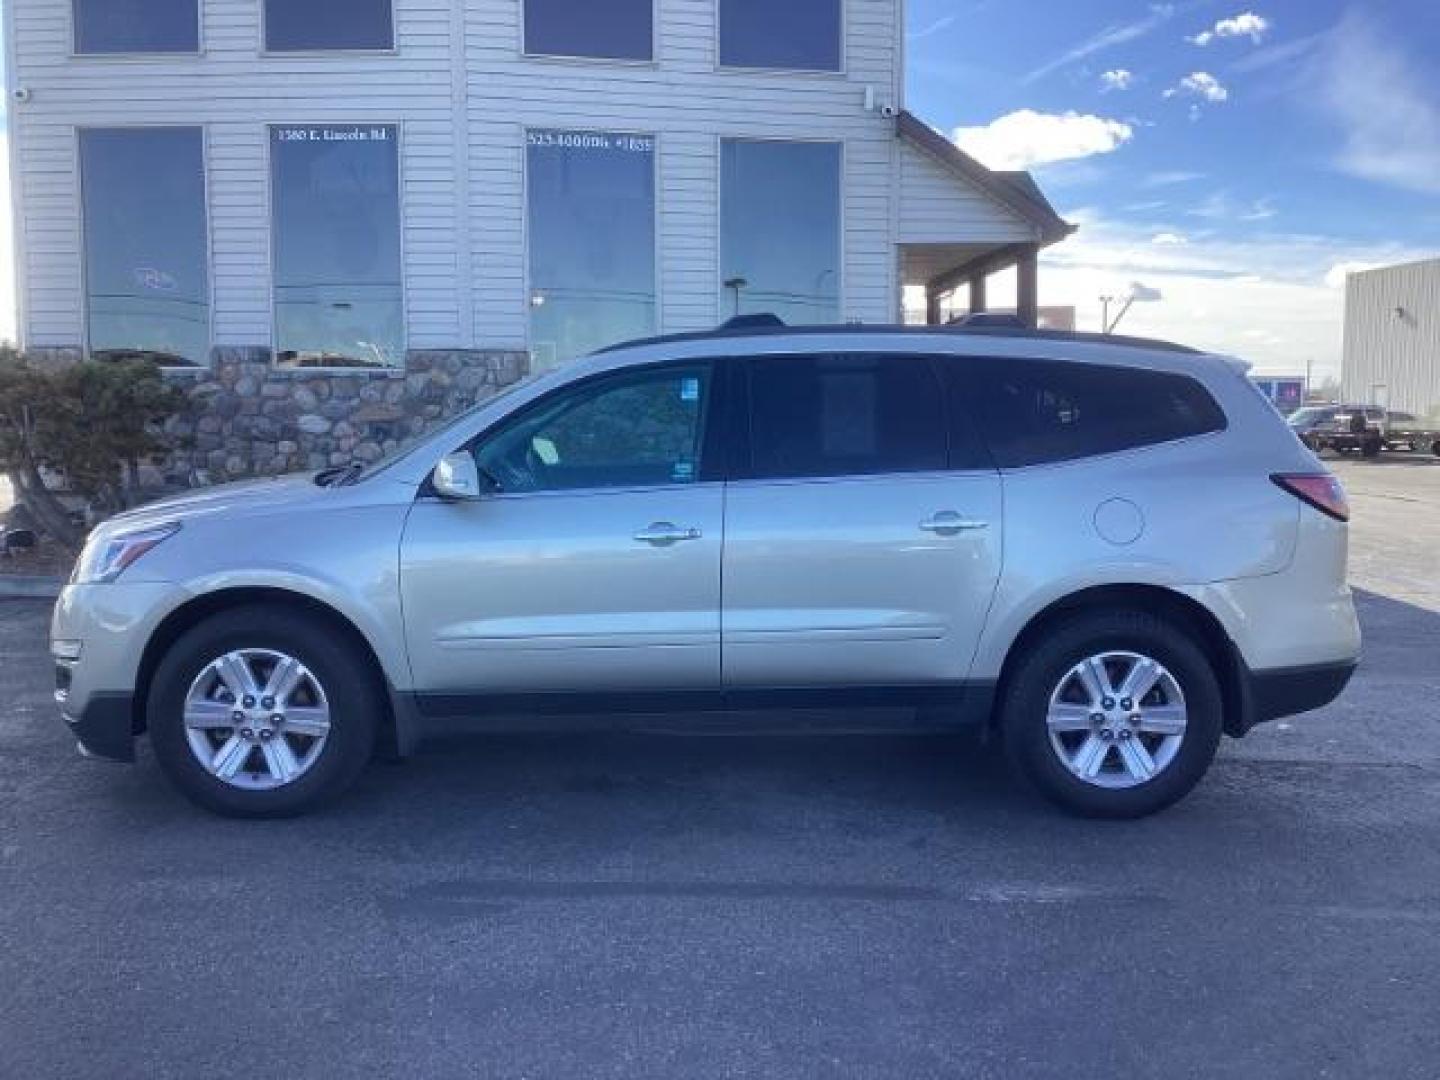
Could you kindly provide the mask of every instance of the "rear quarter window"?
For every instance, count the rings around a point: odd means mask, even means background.
[[[1206,389],[1196,380],[1183,375],[1092,363],[1005,358],[970,361],[958,357],[947,367],[952,383],[952,401],[967,404],[999,468],[1008,468],[1073,460],[1164,443],[1222,430],[1227,426],[1224,413]]]

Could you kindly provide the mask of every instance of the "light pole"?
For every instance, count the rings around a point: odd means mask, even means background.
[[[741,276],[735,276],[723,282],[723,287],[733,292],[733,315],[738,317],[740,313],[740,303],[742,290],[748,287],[748,280]]]
[[[1135,302],[1157,302],[1164,298],[1160,290],[1133,281],[1124,297],[1103,294],[1100,298],[1102,305],[1102,334],[1112,334]],[[1111,302],[1123,301],[1122,305],[1112,321],[1109,316]]]

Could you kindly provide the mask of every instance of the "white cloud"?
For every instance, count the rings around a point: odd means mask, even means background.
[[[1413,63],[1398,42],[1381,37],[1368,20],[1352,14],[1329,36],[1325,51],[1314,66],[1304,100],[1317,103],[1337,127],[1343,143],[1335,163],[1340,170],[1358,177],[1427,194],[1440,194],[1440,89],[1428,68]]]
[[[1100,77],[1102,93],[1113,91],[1122,91],[1129,88],[1133,84],[1134,76],[1130,70],[1122,68],[1118,68],[1104,71]]]
[[[992,169],[1025,169],[1033,166],[1078,159],[1114,151],[1133,137],[1133,127],[1121,121],[1070,111],[1062,114],[1044,113],[1024,109],[1002,116],[983,126],[957,128],[951,135],[956,144]]]
[[[1205,178],[1206,174],[1193,171],[1170,170],[1168,171],[1158,171],[1147,174],[1141,181],[1143,187],[1152,188],[1169,186],[1191,182]]]
[[[1217,39],[1234,38],[1246,36],[1250,37],[1253,43],[1258,45],[1272,25],[1268,19],[1253,12],[1247,12],[1217,21],[1211,29],[1203,31],[1187,39],[1192,43],[1203,47]]]
[[[1228,99],[1230,91],[1213,75],[1202,70],[1190,73],[1180,80],[1178,84],[1165,90],[1163,96],[1169,98],[1181,95],[1197,97],[1212,103],[1222,103]]]
[[[1162,246],[1183,246],[1189,242],[1183,235],[1173,232],[1159,232],[1151,238],[1151,244]]]
[[[1241,355],[1268,371],[1304,372],[1307,360],[1313,360],[1317,375],[1338,371],[1342,346],[1343,293],[1332,287],[1339,264],[1352,269],[1407,261],[1425,256],[1425,251],[1396,244],[1362,245],[1320,235],[1253,232],[1241,239],[1192,233],[1185,245],[1156,244],[1156,226],[1108,220],[1093,210],[1065,208],[1063,216],[1081,225],[1077,235],[1043,253],[1040,283],[1042,304],[1075,304],[1081,329],[1094,329],[1100,321],[1100,295],[1121,293],[1135,280],[1162,291],[1162,302],[1135,305],[1121,327],[1122,332],[1166,338],[1208,349]],[[998,307],[1011,303],[1009,279],[991,287],[991,302]]]
[[[1151,4],[1149,14],[1141,19],[1126,23],[1111,24],[1054,59],[1029,73],[1020,81],[1024,84],[1032,83],[1055,71],[1095,54],[1148,35],[1171,18],[1175,12],[1175,6],[1172,2]]]

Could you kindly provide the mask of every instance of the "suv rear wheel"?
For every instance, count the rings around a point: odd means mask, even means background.
[[[375,673],[334,628],[316,616],[284,607],[248,606],[212,616],[183,635],[163,659],[155,675],[149,700],[148,723],[155,754],[168,777],[193,801],[217,813],[241,817],[284,817],[308,811],[352,785],[372,753],[380,720],[381,687]]]
[[[1214,758],[1222,730],[1222,699],[1219,684],[1204,652],[1188,633],[1157,617],[1140,612],[1114,611],[1078,614],[1053,627],[1022,656],[1007,684],[1001,716],[1007,750],[1018,771],[1047,798],[1078,815],[1131,819],[1156,812],[1178,801],[1198,783]]]

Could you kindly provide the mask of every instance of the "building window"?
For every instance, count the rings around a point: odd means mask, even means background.
[[[199,27],[198,0],[73,0],[74,51],[78,54],[194,53],[199,51]]]
[[[842,21],[841,0],[784,0],[783,4],[769,0],[720,0],[720,61],[723,66],[791,70],[838,72],[842,67]]]
[[[355,50],[359,51],[388,50],[394,47],[392,0],[264,0],[265,49],[271,52]]]
[[[79,135],[88,337],[92,357],[99,359],[148,358],[167,366],[201,366],[209,360],[209,296],[203,134],[197,126],[82,130]]]
[[[653,137],[635,134],[531,129],[527,134],[528,227],[531,339],[536,367],[549,367],[615,342],[652,333],[655,326],[655,153]]]
[[[773,313],[789,323],[825,323],[839,320],[840,270],[841,144],[727,139],[722,141],[721,226],[722,312],[726,316],[764,312]]]
[[[653,59],[653,28],[654,0],[525,0],[525,52],[534,55],[565,56],[647,61]]]
[[[399,198],[398,127],[389,124],[271,127],[272,237],[277,364],[304,367],[389,367],[403,364],[404,334]]]

